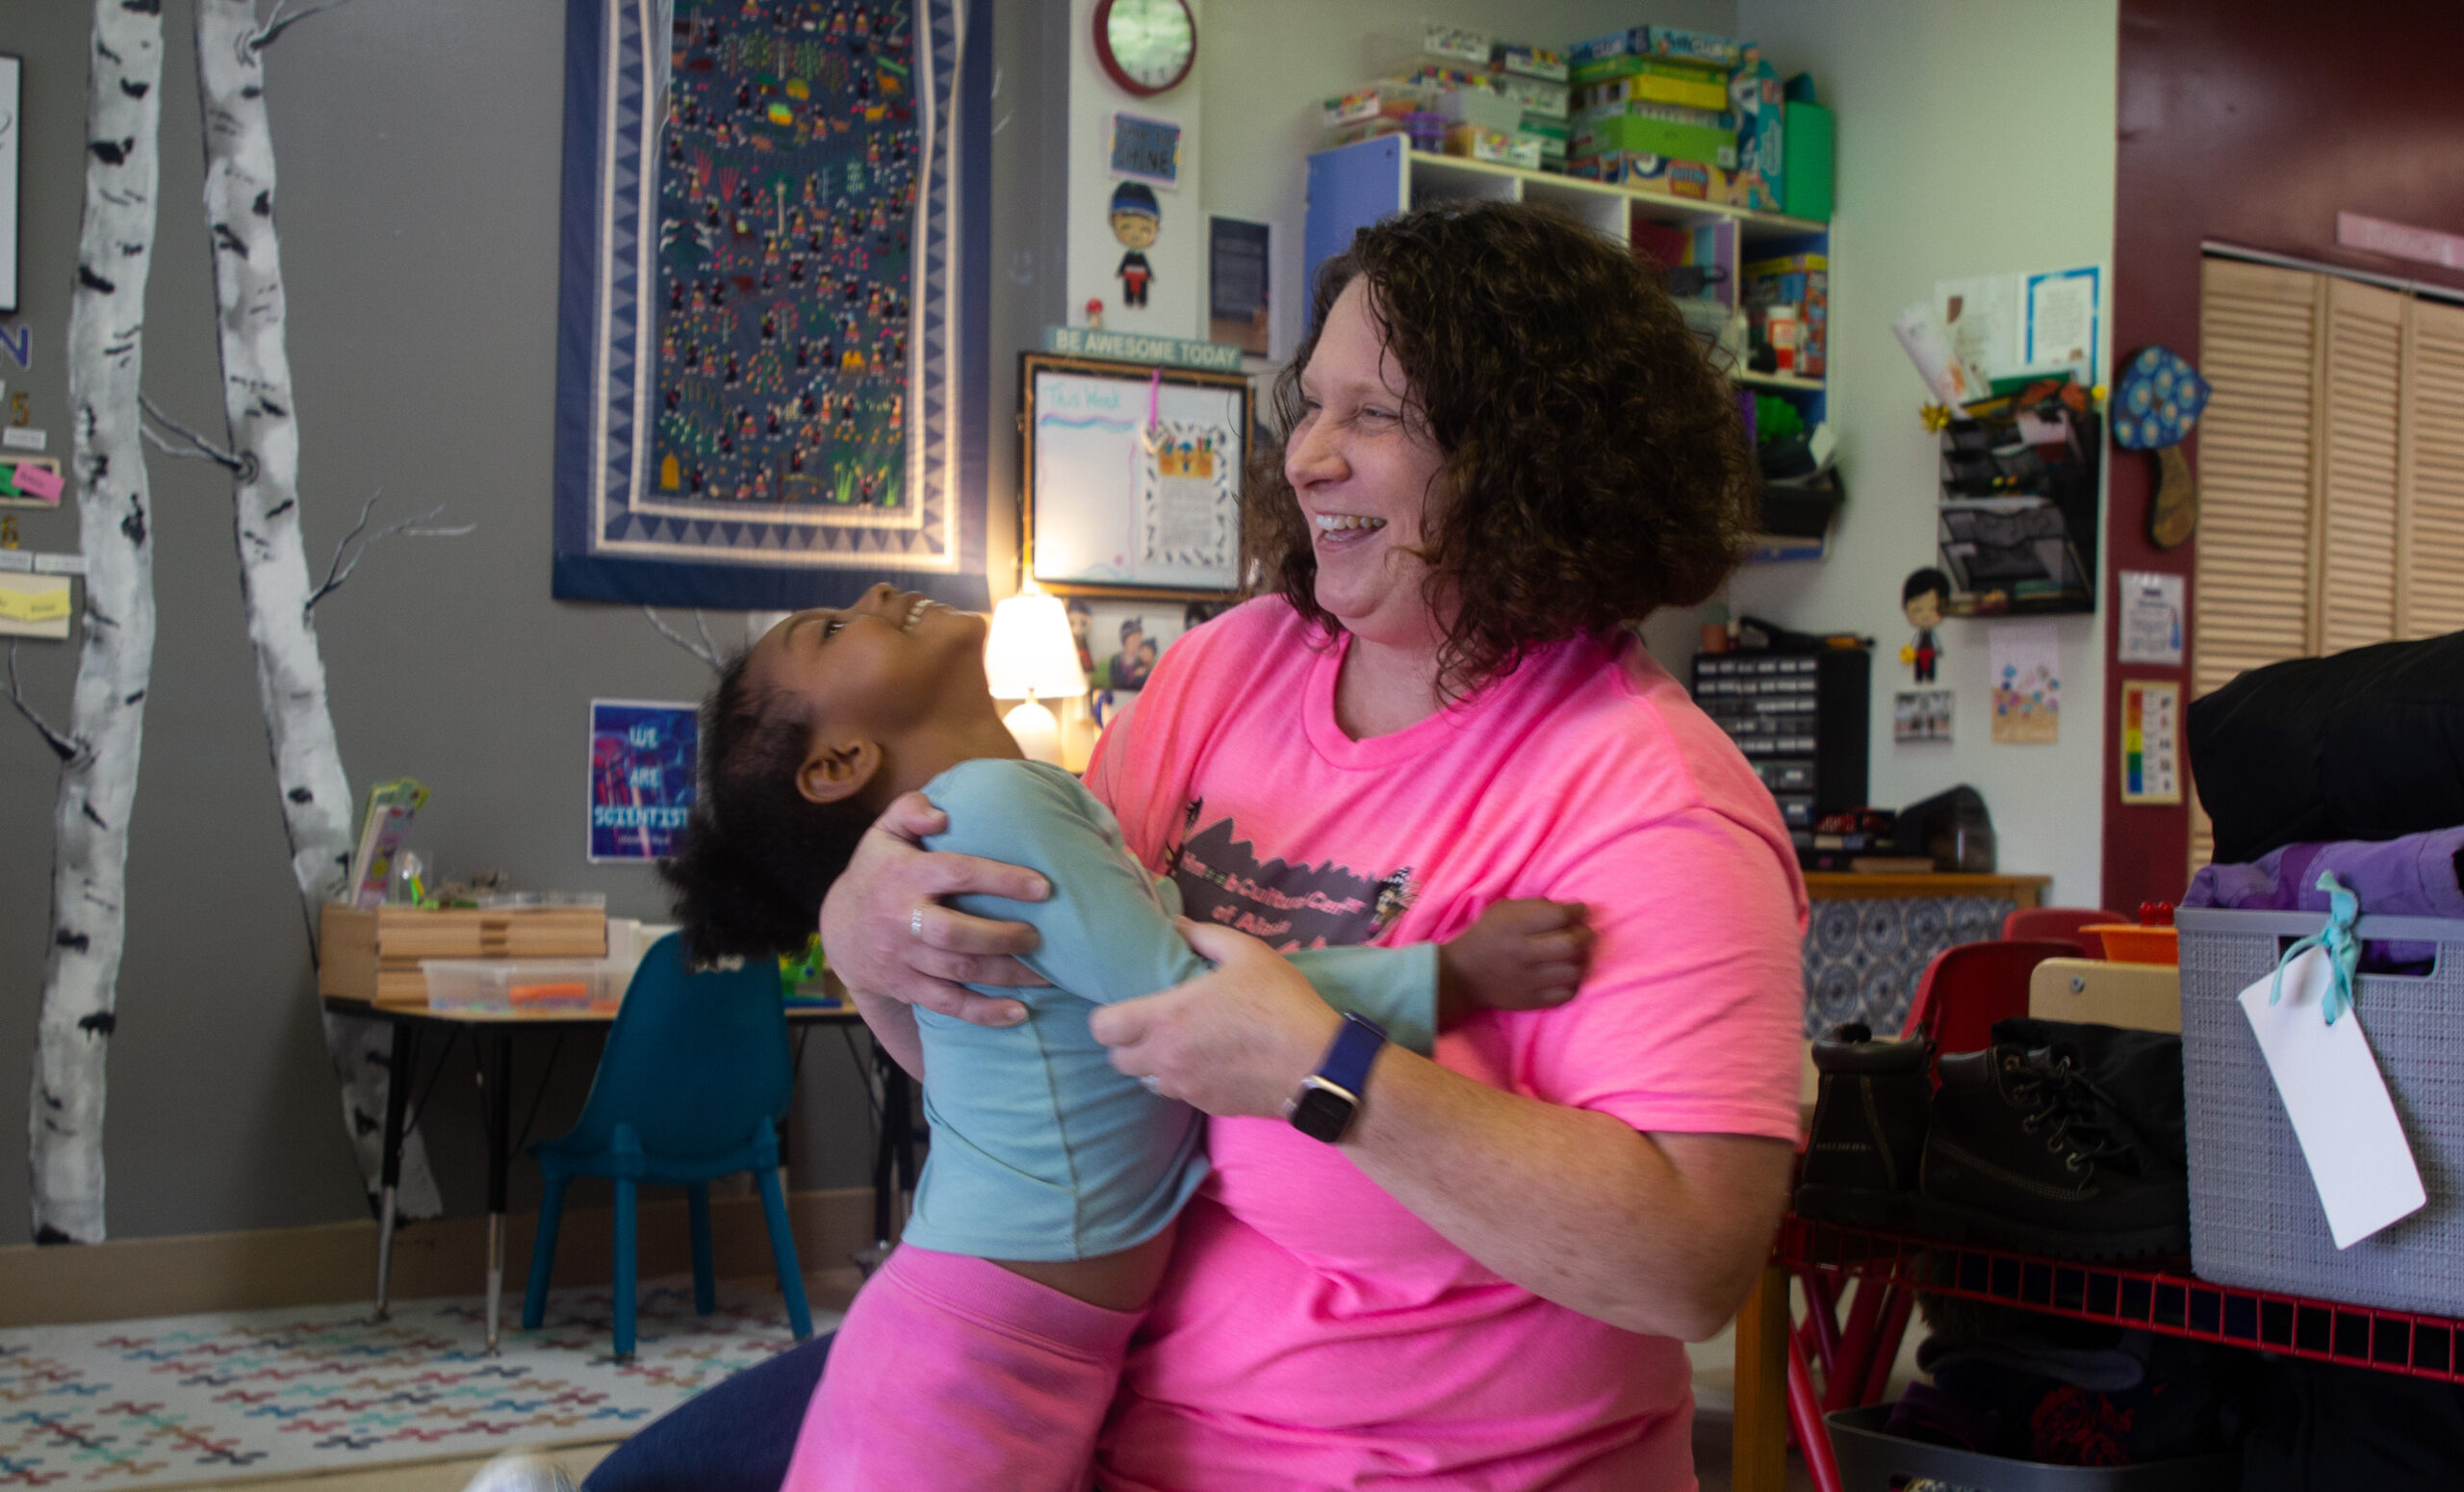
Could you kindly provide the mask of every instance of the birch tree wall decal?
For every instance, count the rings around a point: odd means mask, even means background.
[[[10,697],[63,759],[56,800],[51,926],[30,1104],[29,1168],[34,1232],[38,1243],[99,1242],[106,1236],[103,1122],[117,976],[125,936],[125,869],[155,630],[148,481],[139,429],[144,301],[155,230],[162,56],[161,0],[95,0],[86,137],[86,194],[67,337],[72,458],[86,572],[81,651],[67,731],[45,725],[19,692],[12,656]]]
[[[340,551],[325,584],[312,587],[302,538],[298,483],[299,430],[286,342],[287,307],[275,218],[276,173],[261,54],[290,26],[334,2],[285,15],[283,2],[261,23],[255,0],[194,0],[193,11],[205,162],[204,198],[216,280],[227,449],[175,425],[194,450],[231,471],[243,593],[279,799],[312,952],[318,936],[318,907],[344,892],[354,844],[353,805],[334,729],[312,607],[349,574]],[[389,1238],[396,1216],[433,1218],[443,1211],[419,1134],[404,1136],[399,1195],[378,1196],[391,1027],[371,1018],[325,1015],[327,1045],[365,1183]],[[368,542],[408,528],[412,520],[381,531]]]

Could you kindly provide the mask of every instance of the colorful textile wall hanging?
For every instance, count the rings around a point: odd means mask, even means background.
[[[555,597],[757,610],[837,603],[885,579],[963,607],[987,606],[984,471],[988,271],[989,15],[980,1],[938,0],[569,0],[555,480]]]

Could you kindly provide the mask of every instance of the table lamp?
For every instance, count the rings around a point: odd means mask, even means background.
[[[1085,692],[1087,685],[1062,600],[1042,593],[1022,593],[997,603],[987,641],[986,669],[990,692],[997,698],[1023,699],[1003,720],[1029,759],[1061,764],[1062,751],[1058,720],[1039,699],[1065,698]]]

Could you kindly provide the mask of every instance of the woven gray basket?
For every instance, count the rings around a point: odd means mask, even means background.
[[[2319,913],[2184,910],[2178,915],[2194,1268],[2204,1280],[2374,1307],[2464,1318],[2464,920],[2362,916],[2355,928],[2361,939],[2437,944],[2437,963],[2426,978],[2366,974],[2357,979],[2356,1009],[2410,1145],[2428,1198],[2426,1207],[2348,1249],[2335,1248],[2312,1177],[2237,995],[2274,968],[2285,941],[2319,932],[2326,920]]]

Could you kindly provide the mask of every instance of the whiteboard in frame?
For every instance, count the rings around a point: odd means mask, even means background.
[[[1025,547],[1028,576],[1051,592],[1144,597],[1220,597],[1238,590],[1241,490],[1253,417],[1253,392],[1244,374],[1028,353],[1021,366]]]

